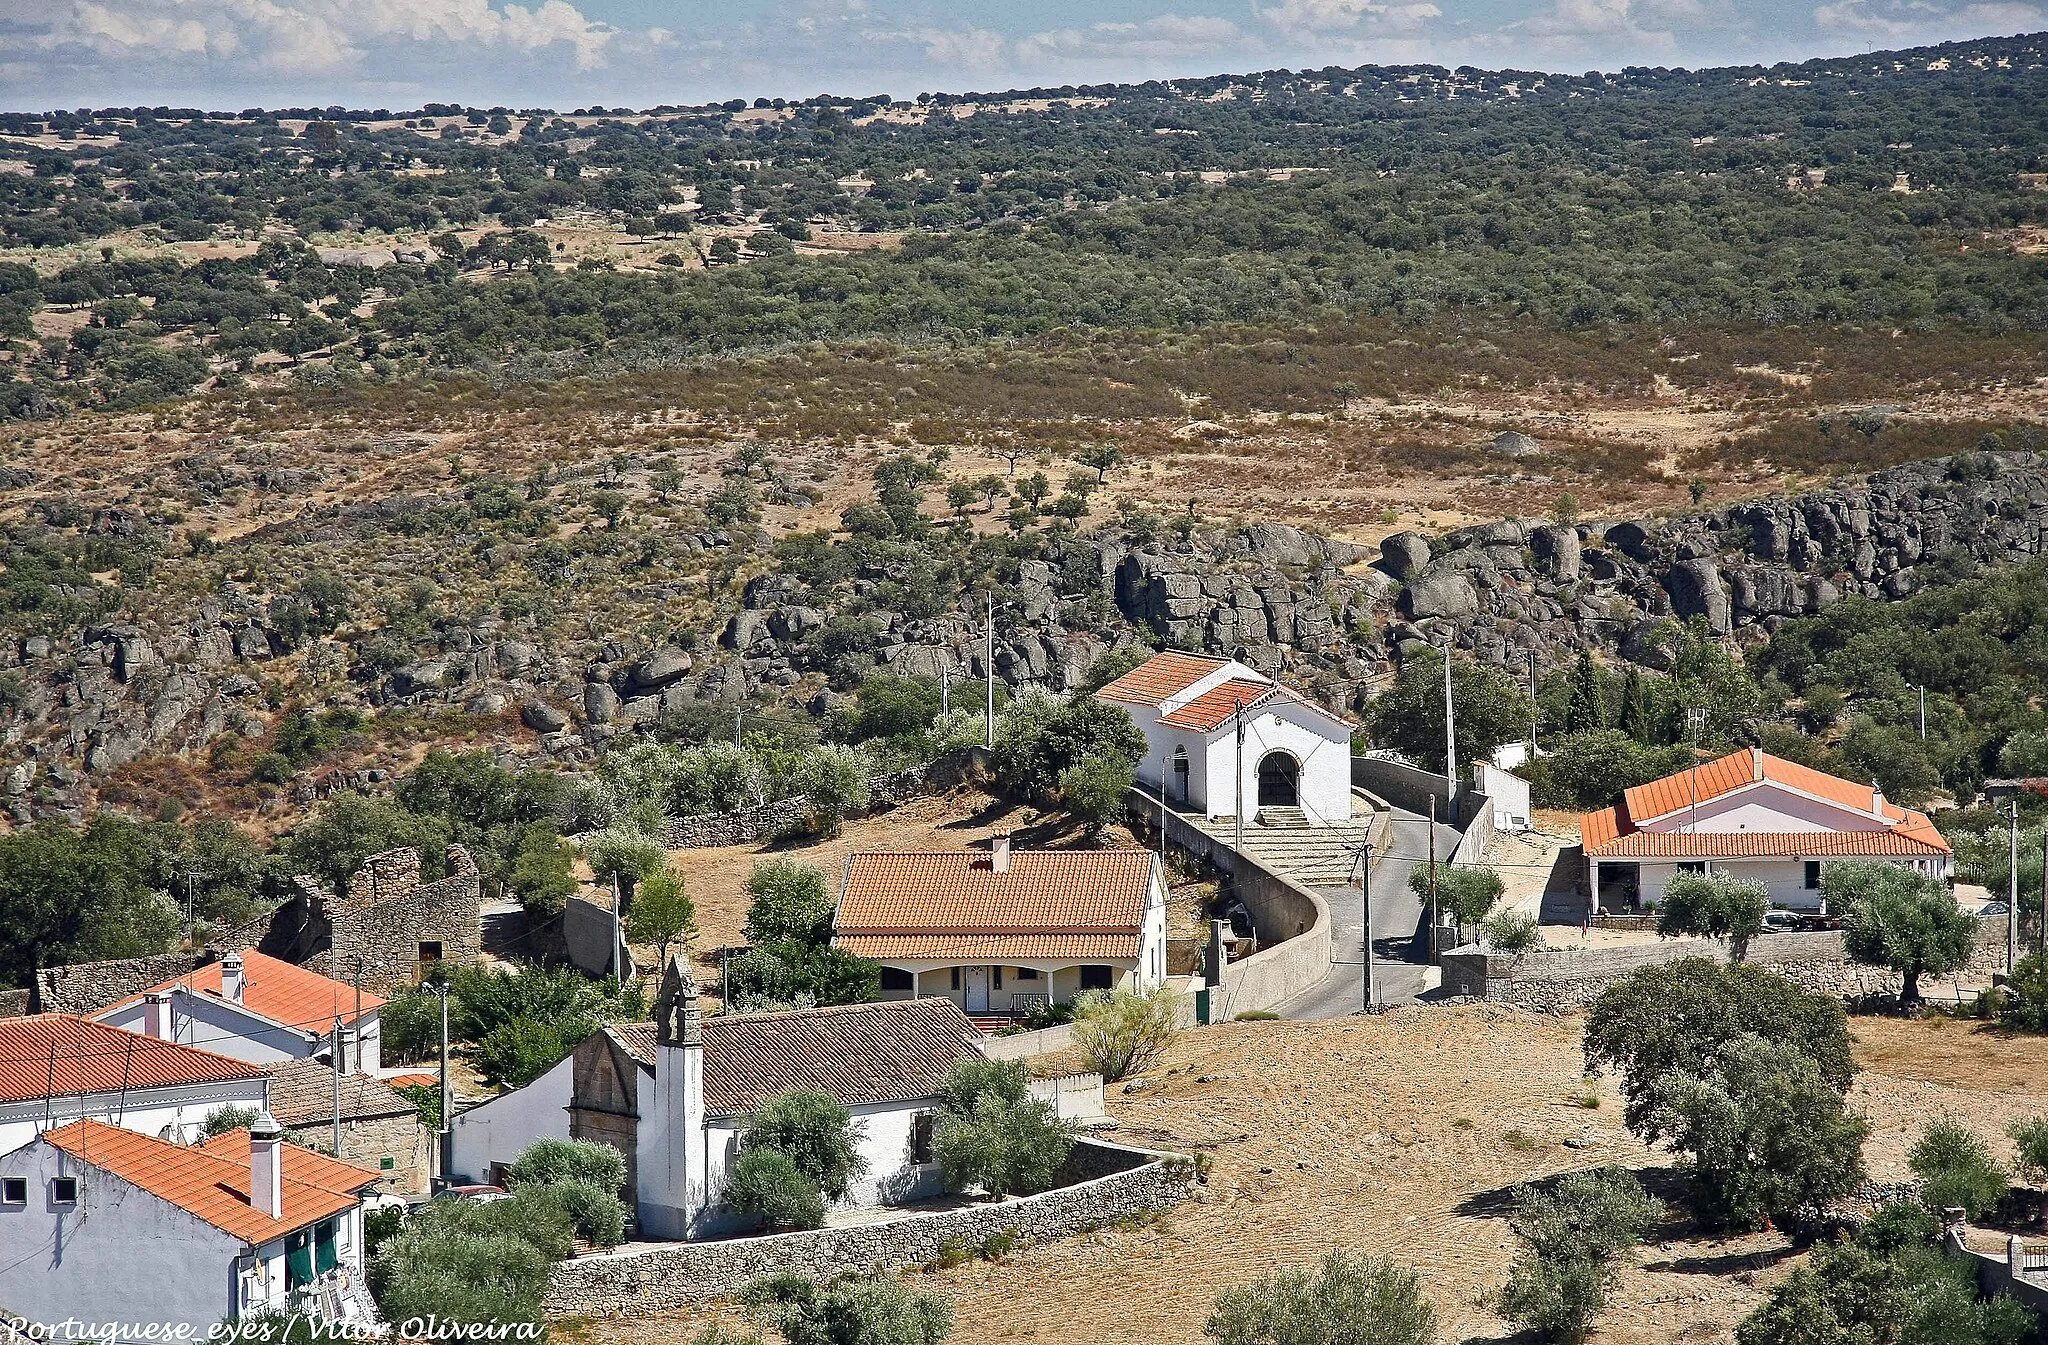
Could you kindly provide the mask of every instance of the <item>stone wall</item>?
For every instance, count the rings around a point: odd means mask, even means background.
[[[169,953],[161,955],[41,968],[30,1000],[35,1011],[89,1015],[152,987],[184,975],[215,959],[211,953]]]
[[[1516,959],[1465,947],[1442,955],[1444,994],[1516,1005],[1543,1011],[1564,1011],[1589,1005],[1604,990],[1637,969],[1694,957],[1726,958],[1722,945],[1705,939],[1674,939],[1616,947],[1531,952]],[[1898,993],[1900,979],[1887,969],[1857,965],[1848,959],[1840,931],[1761,934],[1750,943],[1747,962],[1783,976],[1811,991],[1854,997]],[[1964,972],[1981,975],[2003,965],[2006,924],[2003,916],[1979,921],[1976,953]],[[1923,977],[1923,994],[1934,987]]]
[[[341,1158],[378,1173],[377,1192],[399,1194],[425,1194],[435,1170],[433,1134],[414,1112],[395,1116],[343,1119]],[[325,1150],[332,1143],[332,1122],[328,1120],[307,1122],[286,1127],[287,1131]],[[392,1159],[392,1168],[382,1168],[384,1158]]]
[[[1254,858],[1239,855],[1177,812],[1165,813],[1168,842],[1205,865],[1231,875],[1231,889],[1251,914],[1258,947],[1250,956],[1226,965],[1217,1002],[1211,1005],[1211,1021],[1222,1021],[1241,1013],[1275,1008],[1327,980],[1332,968],[1331,922],[1326,902],[1306,888],[1261,866]],[[1130,807],[1151,825],[1160,815],[1159,801],[1134,787]]]
[[[932,1262],[950,1245],[973,1248],[996,1234],[1010,1234],[1025,1242],[1044,1242],[1088,1231],[1125,1217],[1174,1207],[1193,1193],[1195,1166],[1186,1158],[1084,1139],[1077,1142],[1060,1179],[1069,1183],[1035,1196],[930,1213],[913,1213],[885,1222],[770,1236],[625,1249],[561,1262],[554,1269],[545,1309],[554,1314],[654,1315],[734,1293],[760,1275],[789,1271],[821,1278],[844,1271],[885,1272]]]
[[[808,800],[802,795],[727,812],[668,818],[662,836],[664,846],[671,850],[741,845],[798,831],[807,824]],[[870,778],[869,812],[902,804],[915,798],[946,791],[987,770],[987,750],[976,745],[941,755],[930,762]]]
[[[419,855],[409,847],[372,857],[351,880],[348,895],[337,900],[316,895],[302,934],[302,962],[333,979],[352,982],[359,973],[364,987],[385,994],[417,983],[427,944],[439,944],[439,961],[458,966],[478,962],[482,952],[480,875],[467,850],[452,843],[448,850],[448,877],[431,882],[421,882]]]

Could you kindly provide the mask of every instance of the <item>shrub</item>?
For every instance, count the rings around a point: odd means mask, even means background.
[[[600,832],[584,841],[584,854],[595,878],[601,883],[617,879],[622,889],[630,892],[638,881],[665,869],[668,854],[659,841],[643,832],[614,826]]]
[[[2048,1117],[2013,1122],[2006,1132],[2015,1144],[2018,1170],[2022,1176],[2040,1190],[2042,1199],[2041,1219],[2048,1224]]]
[[[1061,774],[1073,766],[1095,758],[1107,758],[1133,767],[1145,749],[1144,737],[1125,709],[1086,696],[1062,701],[1045,696],[1019,697],[999,720],[992,763],[999,787],[1013,797],[1057,803]]]
[[[942,1095],[942,1109],[934,1134],[934,1153],[952,1189],[977,1186],[992,1195],[1029,1194],[1048,1188],[1072,1147],[1072,1127],[1059,1119],[1049,1103],[1031,1096],[1021,1063],[969,1059],[958,1062],[948,1074]]]
[[[516,1088],[533,1081],[566,1057],[595,1027],[581,1019],[545,1023],[531,1018],[514,1018],[492,1028],[478,1043],[471,1057],[471,1063],[485,1083],[500,1089]]]
[[[1599,995],[1585,1028],[1584,1053],[1588,1075],[1606,1069],[1619,1073],[1625,1121],[1633,1130],[1643,1125],[1653,1105],[1652,1087],[1668,1072],[1702,1076],[1721,1046],[1748,1032],[1794,1047],[1813,1062],[1823,1080],[1838,1092],[1846,1091],[1855,1073],[1844,1008],[1838,998],[1807,992],[1783,978],[1747,965],[1725,965],[1704,957],[1636,970]]]
[[[626,1206],[617,1194],[618,1186],[606,1187],[585,1179],[569,1179],[550,1183],[544,1188],[549,1199],[558,1204],[569,1218],[577,1236],[590,1244],[600,1247],[616,1246],[624,1240]]]
[[[2048,960],[2036,953],[2020,959],[2007,983],[2002,1000],[2001,1019],[2004,1026],[2010,1030],[2034,1033],[2048,1033]]]
[[[1512,957],[1519,957],[1542,947],[1543,941],[1537,917],[1524,912],[1502,911],[1486,918],[1481,924],[1482,933],[1488,946],[1495,952]]]
[[[235,1130],[249,1128],[259,1117],[259,1108],[252,1106],[227,1105],[212,1112],[201,1125],[198,1136],[202,1139],[209,1139]]]
[[[1503,891],[1503,882],[1497,873],[1487,868],[1440,865],[1435,870],[1436,900],[1439,913],[1450,916],[1457,925],[1473,925],[1483,920]],[[1418,865],[1411,872],[1410,889],[1426,902],[1429,894],[1430,871],[1427,865]]]
[[[940,1345],[950,1333],[953,1320],[951,1301],[939,1294],[913,1291],[896,1279],[841,1274],[822,1284],[800,1275],[783,1274],[756,1280],[742,1291],[742,1300],[775,1327],[789,1345]]]
[[[865,754],[845,744],[824,743],[804,754],[791,781],[805,796],[807,821],[814,833],[836,838],[846,815],[868,807],[873,766]]]
[[[1119,757],[1098,754],[1064,769],[1057,779],[1057,791],[1061,805],[1069,815],[1085,823],[1090,836],[1099,835],[1105,826],[1124,813],[1128,792],[1135,782],[1135,766]]]
[[[434,1201],[379,1248],[368,1266],[369,1284],[387,1321],[434,1315],[447,1322],[504,1324],[539,1321],[551,1261],[567,1258],[574,1250],[574,1221],[563,1205],[542,1188],[518,1193],[513,1199],[484,1205],[459,1201]]]
[[[843,1199],[852,1180],[866,1171],[866,1162],[857,1149],[862,1127],[854,1122],[847,1108],[830,1095],[818,1090],[798,1089],[767,1099],[754,1111],[741,1138],[742,1151],[769,1147],[788,1155],[801,1173],[833,1200]]]
[[[552,826],[536,823],[525,832],[513,861],[509,885],[530,916],[549,916],[561,911],[568,897],[575,893],[577,884],[572,872],[573,850]]]
[[[1792,1045],[1749,1034],[1723,1043],[1701,1074],[1666,1072],[1650,1090],[1650,1113],[1640,1131],[1649,1140],[1664,1140],[1685,1159],[1695,1214],[1709,1227],[1753,1228],[1798,1208],[1823,1204],[1852,1192],[1863,1180],[1861,1149],[1869,1127],[1863,1117],[1847,1109],[1843,1098],[1812,1059]]]
[[[624,1156],[608,1144],[550,1137],[536,1141],[517,1156],[507,1175],[513,1188],[528,1185],[545,1186],[563,1182],[581,1181],[607,1191],[619,1191],[625,1187],[627,1172]]]
[[[656,946],[658,966],[666,968],[669,947],[695,926],[694,904],[687,895],[683,879],[666,866],[645,878],[639,884],[625,914],[624,933],[631,942]]]
[[[1263,1276],[1250,1285],[1227,1288],[1219,1292],[1203,1333],[1223,1345],[1428,1345],[1435,1340],[1436,1314],[1420,1293],[1419,1276],[1387,1259],[1334,1251],[1326,1254],[1315,1272],[1294,1268]]]
[[[821,945],[830,940],[834,906],[823,872],[815,866],[786,856],[756,862],[745,884],[751,899],[746,925],[747,938],[757,946],[784,940]]]
[[[1824,866],[1821,889],[1833,907],[1845,916],[1845,947],[1852,961],[1891,968],[1902,976],[1901,1003],[1911,1005],[1919,1000],[1918,980],[1923,974],[1944,975],[1966,964],[1974,948],[1976,920],[1961,910],[1945,882],[1883,861],[1835,861]]]
[[[1737,1327],[1737,1345],[1832,1345],[1837,1342],[1910,1342],[1914,1345],[1956,1342],[1960,1345],[2007,1345],[2032,1339],[2038,1326],[2031,1313],[2008,1297],[1978,1302],[1974,1268],[1927,1245],[1906,1245],[1888,1250],[1860,1239],[1824,1249],[1773,1288],[1767,1301]]]
[[[2004,1198],[2010,1186],[2010,1175],[1993,1157],[1985,1140],[1973,1131],[1949,1118],[1940,1118],[1928,1123],[1908,1154],[1908,1166],[1922,1183],[1921,1200],[1931,1211],[1959,1207],[1973,1220],[1997,1206]]]
[[[789,1155],[772,1148],[756,1148],[742,1152],[727,1174],[724,1202],[733,1209],[758,1218],[769,1228],[810,1229],[822,1226],[826,1207],[824,1198],[816,1183],[803,1174]]]
[[[1549,1189],[1526,1186],[1516,1188],[1510,1225],[1526,1245],[1493,1303],[1501,1316],[1550,1340],[1576,1344],[1585,1339],[1618,1275],[1614,1259],[1637,1244],[1645,1230],[1663,1213],[1661,1204],[1647,1195],[1632,1174],[1616,1166],[1563,1176]]]
[[[1074,1040],[1088,1066],[1102,1073],[1106,1082],[1116,1082],[1143,1071],[1159,1059],[1175,1032],[1179,997],[1173,989],[1164,985],[1147,990],[1089,991],[1075,1001]]]
[[[1674,875],[1664,886],[1658,909],[1658,932],[1661,937],[1707,937],[1726,943],[1734,960],[1744,959],[1750,941],[1761,929],[1769,904],[1768,886],[1761,882],[1730,877],[1684,872]]]
[[[791,940],[781,940],[755,947],[727,961],[721,992],[728,1002],[828,1005],[868,1002],[879,995],[880,965],[837,949]]]

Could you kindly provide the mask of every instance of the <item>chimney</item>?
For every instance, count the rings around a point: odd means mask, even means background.
[[[282,1127],[265,1109],[258,1116],[249,1129],[251,1169],[250,1199],[252,1207],[274,1218],[282,1218]]]
[[[996,874],[1008,874],[1011,866],[1011,835],[1006,829],[995,833],[992,838],[991,859],[991,871]]]
[[[1871,812],[1881,820],[1885,815],[1884,798],[1879,784],[1874,778],[1871,784],[1872,797],[1871,802]]]
[[[172,997],[169,991],[153,991],[145,995],[142,1035],[165,1041],[173,1040]]]
[[[242,1003],[245,979],[243,959],[238,952],[230,952],[222,959],[221,966],[222,995],[225,999],[237,1003]]]
[[[1753,781],[1760,782],[1765,778],[1764,761],[1764,752],[1760,746],[1752,746],[1752,757]]]

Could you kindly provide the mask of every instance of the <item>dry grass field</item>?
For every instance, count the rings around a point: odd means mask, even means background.
[[[1110,1093],[1120,1140],[1208,1154],[1212,1166],[1198,1199],[1157,1222],[1019,1250],[1008,1258],[915,1277],[956,1299],[955,1341],[1151,1345],[1196,1341],[1217,1289],[1345,1247],[1388,1255],[1419,1270],[1448,1342],[1502,1341],[1513,1334],[1478,1301],[1504,1281],[1515,1246],[1502,1216],[1504,1194],[1519,1181],[1611,1161],[1645,1169],[1646,1184],[1668,1198],[1682,1190],[1666,1155],[1646,1149],[1622,1129],[1612,1087],[1599,1088],[1596,1107],[1581,1077],[1578,1020],[1474,1006],[1397,1011],[1375,1019],[1231,1024],[1181,1036],[1142,1090]],[[1852,1100],[1871,1117],[1870,1171],[1880,1179],[1902,1174],[1904,1150],[1926,1118],[1948,1112],[1995,1136],[2012,1116],[2048,1113],[2048,1044],[1985,1033],[1965,1024],[1858,1019],[1852,1025],[1865,1071]],[[1676,1209],[1628,1269],[1595,1341],[1618,1345],[1732,1341],[1732,1329],[1797,1258],[1784,1237],[1768,1233],[1733,1239],[1701,1236]],[[595,1345],[688,1343],[701,1321],[683,1319],[577,1323],[573,1333]]]

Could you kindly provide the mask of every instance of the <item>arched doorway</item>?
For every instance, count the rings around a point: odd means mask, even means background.
[[[1257,785],[1257,803],[1259,807],[1298,807],[1300,803],[1299,792],[1299,764],[1290,753],[1275,750],[1265,755],[1258,764]]]

